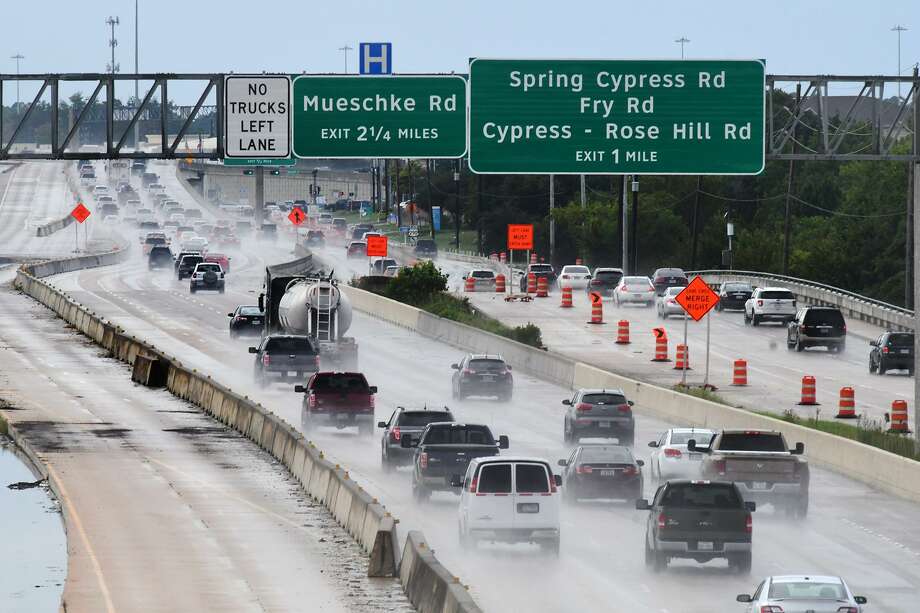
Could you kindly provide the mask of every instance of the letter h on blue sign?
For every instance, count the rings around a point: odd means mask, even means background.
[[[360,74],[392,74],[392,43],[359,43],[359,70]]]

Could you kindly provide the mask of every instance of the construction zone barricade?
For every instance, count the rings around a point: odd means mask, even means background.
[[[909,433],[907,402],[903,400],[894,400],[891,406],[889,431],[893,433]]]
[[[560,308],[573,308],[573,301],[572,288],[567,286],[561,288],[561,299]]]
[[[628,320],[619,320],[617,327],[617,335],[616,344],[630,344],[630,324]]]
[[[475,292],[475,279],[472,277],[467,277],[464,282],[464,291],[468,293]]]
[[[674,369],[677,370],[691,370],[689,362],[689,350],[687,345],[681,344],[676,345],[676,359]]]
[[[542,298],[548,297],[548,281],[546,277],[541,276],[537,280],[537,287],[536,296]]]
[[[495,293],[506,293],[506,277],[502,274],[498,274],[495,278]]]
[[[664,328],[654,328],[653,332],[655,339],[655,351],[653,359],[650,361],[657,362],[670,362],[668,351],[668,340],[666,332]]]
[[[593,292],[590,294],[591,306],[591,319],[586,323],[593,324],[603,324],[603,302],[602,297],[598,292]]]
[[[531,294],[536,294],[537,290],[537,286],[536,275],[531,272],[527,274],[526,289],[526,293]]]
[[[835,418],[846,419],[852,419],[857,417],[855,410],[855,394],[853,388],[849,387],[841,387],[839,395],[839,399],[838,412]]]
[[[742,359],[736,359],[733,364],[733,371],[732,386],[748,386],[747,371],[747,362]]]
[[[802,379],[801,396],[801,400],[798,404],[802,406],[814,406],[819,404],[816,400],[816,381],[814,377],[806,374]]]

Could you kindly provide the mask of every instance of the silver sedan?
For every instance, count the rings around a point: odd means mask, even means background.
[[[686,317],[686,313],[682,307],[676,302],[676,297],[685,287],[670,287],[665,289],[664,293],[656,299],[657,313],[659,318],[667,319],[671,316],[679,316]]]
[[[757,588],[753,595],[741,594],[736,597],[737,602],[749,603],[748,613],[776,612],[789,613],[863,613],[861,605],[866,604],[867,598],[860,596],[855,596],[841,577],[809,575],[768,576]]]

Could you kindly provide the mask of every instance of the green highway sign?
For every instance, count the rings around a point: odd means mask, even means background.
[[[531,60],[475,59],[470,61],[469,166],[475,173],[577,174],[759,174],[764,166],[765,65],[759,60]]]
[[[293,154],[300,158],[459,158],[466,153],[466,81],[458,75],[429,76],[425,75],[361,76],[303,75],[295,78],[293,85]]]
[[[226,166],[293,166],[297,161],[293,158],[270,158],[266,159],[254,158],[224,158],[222,163]]]

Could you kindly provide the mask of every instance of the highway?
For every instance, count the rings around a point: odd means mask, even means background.
[[[523,611],[601,610],[695,612],[733,610],[735,593],[751,592],[762,575],[790,573],[843,574],[858,593],[868,596],[873,612],[911,610],[920,595],[920,534],[908,528],[920,521],[917,506],[813,466],[809,518],[791,522],[766,507],[754,514],[754,567],[750,578],[729,574],[722,563],[676,563],[660,577],[644,570],[642,549],[645,515],[623,502],[576,505],[564,508],[562,557],[557,561],[528,547],[485,546],[474,553],[463,553],[457,542],[456,497],[437,494],[428,505],[419,506],[412,500],[408,475],[403,471],[388,474],[380,470],[378,436],[371,443],[350,431],[319,430],[308,435],[401,519],[404,529],[421,528],[446,566],[468,584],[486,610]],[[262,391],[251,382],[252,363],[244,340],[229,340],[226,313],[239,303],[255,304],[265,264],[291,259],[289,243],[273,248],[244,244],[244,251],[235,255],[225,294],[189,294],[187,283],[180,283],[168,274],[150,274],[140,256],[116,267],[70,273],[53,278],[52,282],[97,312],[237,390],[255,398],[292,423],[299,424],[299,396],[282,384]],[[396,405],[450,405],[460,420],[488,423],[496,433],[510,435],[512,453],[539,455],[554,460],[568,455],[563,441],[561,401],[570,391],[517,373],[514,402],[507,404],[470,400],[457,404],[450,401],[450,365],[462,352],[358,313],[350,332],[360,343],[361,369],[378,388],[377,419],[385,419]],[[670,425],[648,417],[637,407],[637,457],[648,458],[646,443]],[[337,259],[345,250],[331,245],[326,251]],[[534,305],[534,312],[551,312],[548,303]],[[636,320],[636,328],[650,329],[652,321]],[[815,361],[832,357],[807,354],[801,358]],[[775,370],[773,364],[754,364],[760,370]],[[608,339],[614,330],[609,324],[604,331]],[[675,324],[668,324],[673,339]],[[764,336],[775,332],[757,329]]]

